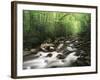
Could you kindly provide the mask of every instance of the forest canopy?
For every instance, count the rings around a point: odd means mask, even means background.
[[[89,40],[90,42],[90,38],[91,24],[91,14],[89,13],[83,13],[67,12],[59,12],[45,11],[41,11],[27,10],[23,10],[23,42],[24,48],[30,48],[35,47],[39,45],[45,41],[45,40],[49,39],[54,40],[59,37],[73,38],[77,37],[81,38],[85,40]]]

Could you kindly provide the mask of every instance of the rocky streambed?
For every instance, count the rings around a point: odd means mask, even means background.
[[[69,40],[65,38],[61,37],[63,38],[60,37],[53,41],[50,39],[47,40],[42,43],[38,47],[29,49],[24,49],[23,54],[23,69],[28,69],[49,68],[65,67],[83,66],[89,66],[91,65],[90,62],[91,64],[90,55],[91,57],[90,52],[90,41],[86,41],[79,39],[69,39]]]

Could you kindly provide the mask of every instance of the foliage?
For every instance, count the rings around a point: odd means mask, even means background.
[[[77,37],[81,38],[85,40],[90,40],[90,32],[91,26],[90,28],[91,24],[90,25],[91,21],[91,15],[88,13],[78,13],[72,12],[74,13],[70,12],[59,12],[43,11],[36,11],[28,10],[24,10],[23,13],[23,39],[24,43],[23,41],[24,48],[30,48],[35,47],[39,45],[45,41],[45,40],[50,39],[54,40],[58,37],[68,37],[66,38],[75,37],[73,38]]]

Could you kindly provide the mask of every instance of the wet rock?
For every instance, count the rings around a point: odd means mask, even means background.
[[[56,50],[58,51],[65,45],[62,43],[60,44],[59,44]]]
[[[87,56],[87,53],[85,51],[81,50],[80,51],[81,56]]]
[[[50,51],[54,51],[56,49],[52,46],[50,46],[49,49]]]
[[[67,56],[59,54],[58,54],[56,57],[59,59],[63,59]]]
[[[86,60],[85,63],[87,66],[90,66],[90,61],[88,60]]]
[[[36,49],[31,49],[30,52],[35,53],[39,50]]]
[[[65,41],[66,44],[68,44],[72,42],[68,40],[69,41]]]
[[[27,48],[25,48],[24,51],[29,51],[29,49]]]
[[[85,60],[90,60],[90,56],[85,56],[85,58],[84,56]]]
[[[83,62],[85,61],[77,60],[77,65],[80,66],[84,66],[87,65]]]
[[[73,48],[69,46],[68,45],[66,49],[69,51],[73,51],[77,50],[77,48]]]
[[[51,43],[52,41],[52,39],[50,38],[46,40],[45,39],[44,43]]]
[[[77,50],[75,55],[78,56],[80,56],[80,52],[81,51]]]
[[[35,56],[42,57],[46,57],[48,54],[48,52],[39,51]]]
[[[28,55],[32,53],[29,51],[23,51],[23,56],[27,56]]]
[[[67,45],[70,47],[74,47],[74,44],[70,43],[72,44]]]
[[[49,54],[48,53],[46,57],[52,57],[54,55],[50,53]]]
[[[50,51],[54,51],[56,49],[54,47],[55,45],[51,43],[43,43],[42,45],[41,43],[41,47],[40,45],[41,50],[45,52]]]

